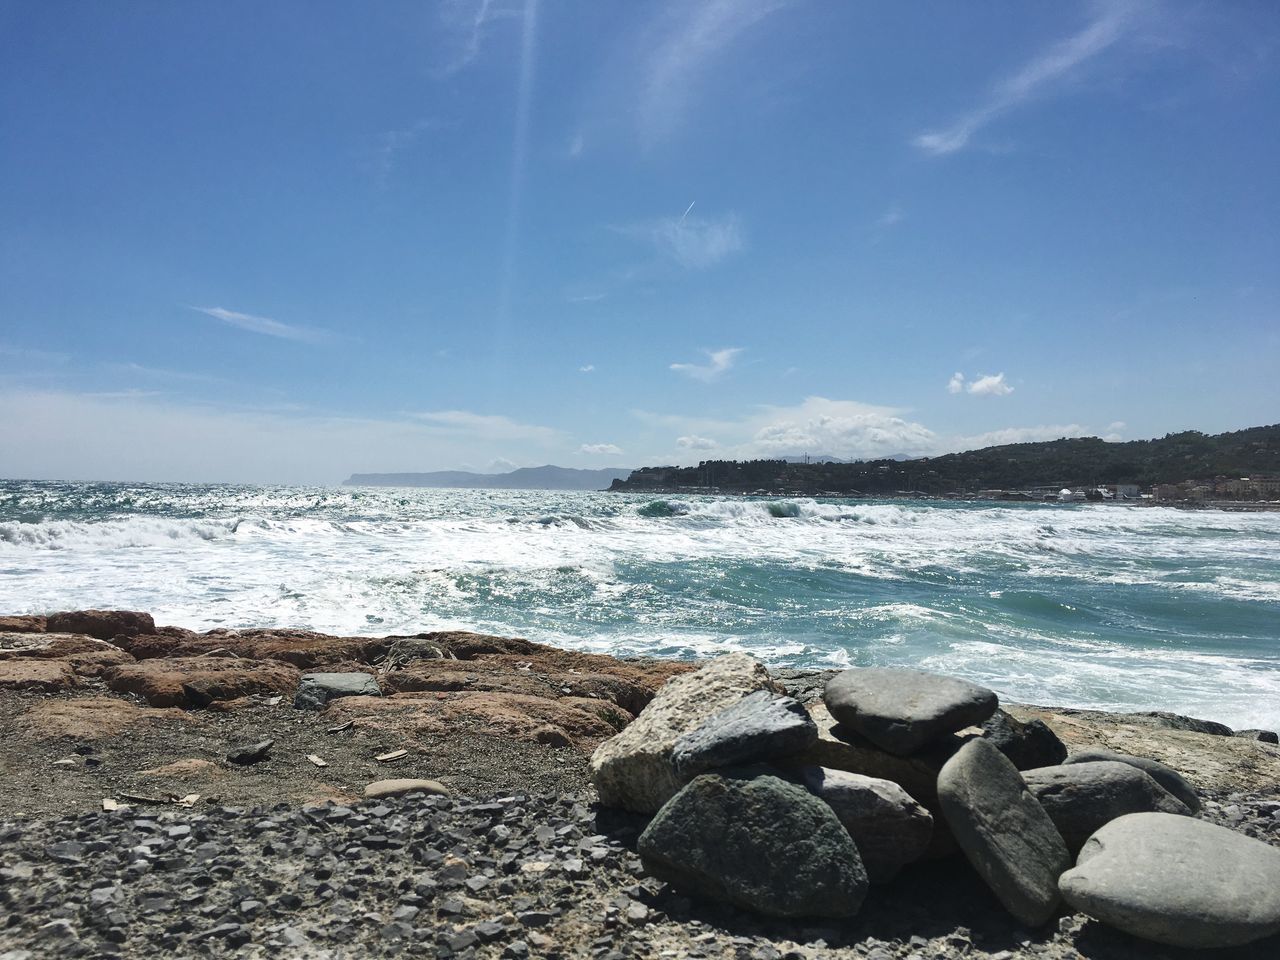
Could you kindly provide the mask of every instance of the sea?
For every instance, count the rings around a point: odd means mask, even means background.
[[[296,627],[347,635],[384,635],[458,628],[521,637],[574,650],[693,659],[741,649],[777,667],[908,666],[969,678],[1021,703],[1126,711],[1163,710],[1249,727],[1280,728],[1280,513],[1242,513],[1109,504],[1008,504],[899,500],[828,500],[526,491],[0,481],[0,614],[97,607],[150,611],[158,622],[192,628]]]

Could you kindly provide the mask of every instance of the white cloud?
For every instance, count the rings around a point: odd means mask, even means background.
[[[1054,44],[1031,59],[1015,74],[997,83],[986,100],[945,128],[920,134],[912,141],[918,148],[933,155],[945,155],[964,149],[979,130],[996,119],[1023,104],[1045,94],[1055,86],[1073,77],[1082,66],[1115,44],[1132,31],[1145,4],[1114,0],[1098,7],[1099,13],[1083,30]]]
[[[919,454],[931,451],[937,444],[937,436],[922,424],[904,419],[899,410],[851,401],[830,400],[822,397],[809,397],[796,407],[766,407],[762,415],[763,421],[749,441],[740,447],[741,456],[780,456],[810,453],[850,458],[870,459],[903,454]]]
[[[966,388],[968,393],[978,396],[1004,396],[1014,392],[1014,388],[1006,383],[1004,372],[993,375],[982,375],[968,384]]]
[[[959,371],[953,374],[947,386],[948,392],[952,394],[958,394],[963,391],[965,383],[964,375]]]
[[[587,373],[594,372],[596,368],[595,368],[594,364],[586,364],[578,368],[579,372],[583,373]]]
[[[621,228],[623,234],[645,240],[653,246],[661,256],[691,270],[704,269],[715,266],[744,247],[744,232],[737,217],[732,215],[716,220],[690,216],[686,213],[683,217],[673,216]]]
[[[570,158],[577,158],[581,156],[585,147],[585,140],[584,136],[581,132],[577,132],[571,139],[567,149],[567,153]]]
[[[504,6],[489,0],[447,0],[439,6],[440,19],[443,28],[442,35],[448,48],[438,69],[440,75],[449,76],[464,70],[479,57],[485,41],[496,23],[520,16],[520,11],[513,6]]]
[[[670,369],[701,381],[708,382],[716,380],[733,366],[736,356],[742,352],[742,348],[726,348],[715,351],[704,351],[711,362],[705,365],[687,363],[670,363]]]
[[[680,448],[694,450],[708,450],[716,448],[719,444],[714,439],[693,435],[686,435],[677,438],[676,443]]]
[[[517,464],[509,459],[502,457],[497,457],[489,461],[487,469],[490,473],[502,473],[511,471],[517,469]]]
[[[1127,429],[1127,425],[1126,422],[1117,420],[1109,424],[1106,430],[1111,433],[1118,433]]]
[[[1091,435],[1088,427],[1074,423],[1063,425],[1041,425],[1029,427],[1007,428],[995,430],[975,435],[954,437],[946,447],[950,450],[965,450],[1000,445],[1048,441],[1065,438],[1075,438]]]
[[[660,37],[653,45],[642,68],[641,88],[636,109],[641,140],[647,147],[667,138],[682,126],[685,115],[698,94],[701,79],[732,42],[754,25],[786,5],[786,0],[703,0],[694,4],[680,0],[668,6]]]
[[[614,444],[608,443],[596,443],[594,444],[582,444],[579,448],[579,453],[594,455],[600,455],[617,456],[622,455],[623,450]]]
[[[320,329],[288,324],[272,319],[229,310],[219,307],[193,307],[194,310],[233,326],[252,332],[282,339],[315,344],[329,342],[336,338],[333,333]]]

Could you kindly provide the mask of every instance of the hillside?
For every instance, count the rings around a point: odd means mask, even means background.
[[[347,486],[375,486],[496,489],[599,490],[607,488],[611,483],[625,478],[632,472],[626,469],[610,468],[593,470],[544,465],[546,466],[521,468],[502,474],[485,474],[463,471],[449,471],[418,473],[382,473],[354,474],[343,483]]]
[[[838,463],[790,463],[784,460],[734,461],[704,461],[696,467],[662,467],[641,469],[610,487],[617,492],[711,486],[726,492],[748,493],[757,490],[809,493],[828,492],[846,494],[915,491],[938,494],[996,489],[1021,489],[1040,486],[1088,486],[1111,483],[1129,483],[1141,486],[1254,475],[1280,475],[1280,423],[1215,435],[1186,431],[1155,439],[1114,443],[1094,437],[997,446],[929,458]]]

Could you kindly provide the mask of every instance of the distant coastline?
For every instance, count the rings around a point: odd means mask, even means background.
[[[468,489],[593,490],[602,490],[612,483],[629,477],[634,471],[624,468],[583,469],[545,465],[538,467],[519,468],[505,473],[485,474],[467,471],[457,471],[386,473],[356,473],[343,482],[343,486],[455,488]]]

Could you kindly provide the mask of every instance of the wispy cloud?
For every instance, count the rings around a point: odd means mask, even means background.
[[[440,20],[446,36],[448,48],[442,64],[438,68],[438,73],[443,76],[449,76],[460,72],[470,66],[481,54],[485,41],[495,25],[502,21],[520,17],[520,10],[509,4],[496,3],[491,0],[445,0],[439,7]]]
[[[704,351],[708,357],[710,362],[704,365],[688,363],[673,363],[669,365],[671,370],[704,382],[710,382],[716,380],[732,367],[738,354],[742,352],[744,348],[726,348],[714,351]]]
[[[879,227],[886,228],[894,226],[902,222],[905,218],[905,213],[896,203],[877,219],[877,224]]]
[[[1055,43],[1032,58],[1019,71],[997,83],[984,101],[945,128],[919,134],[912,140],[915,146],[931,155],[947,155],[966,148],[977,132],[990,123],[1020,106],[1045,95],[1057,86],[1073,78],[1083,66],[1129,35],[1141,20],[1141,14],[1149,8],[1149,4],[1117,0],[1099,6],[1097,16],[1081,31]]]
[[[695,435],[679,436],[676,441],[677,446],[683,449],[696,450],[708,450],[716,448],[718,444],[716,440]]]
[[[221,307],[193,307],[192,309],[230,325],[255,333],[288,340],[315,344],[329,342],[336,338],[332,332],[315,328],[289,324],[272,319],[225,309]]]
[[[486,440],[502,439],[551,441],[560,437],[560,431],[547,427],[521,423],[503,415],[492,415],[460,410],[417,412],[412,415],[414,419],[452,433],[462,433]]]
[[[956,372],[950,379],[947,385],[948,393],[957,394],[964,392],[977,396],[1004,396],[1013,393],[1015,388],[1006,382],[1004,373],[981,375],[970,381],[960,372]]]
[[[999,429],[974,435],[954,437],[948,447],[953,450],[976,449],[989,446],[1048,441],[1065,438],[1076,438],[1090,435],[1089,427],[1075,423],[1063,425],[1040,425],[1028,427],[1016,427]]]
[[[731,44],[748,29],[786,5],[788,0],[704,0],[695,4],[678,0],[669,5],[659,38],[645,60],[637,113],[641,141],[648,146],[667,138],[681,126],[693,100],[697,97],[701,78]]]
[[[687,210],[684,216],[678,217],[673,216],[620,228],[623,234],[645,240],[653,246],[661,256],[687,269],[694,270],[706,269],[718,264],[744,248],[744,231],[738,218],[732,214],[719,219],[707,219],[689,215]]]
[[[596,443],[594,444],[582,444],[579,448],[579,453],[583,454],[596,455],[619,456],[623,454],[623,450],[615,444],[609,443]]]
[[[432,127],[432,122],[424,119],[403,128],[386,131],[380,135],[375,155],[376,159],[376,173],[379,186],[385,186],[395,166],[398,154],[412,145],[420,135]]]
[[[578,368],[579,372],[584,373],[590,373],[595,371],[595,367],[594,364],[586,364]]]

